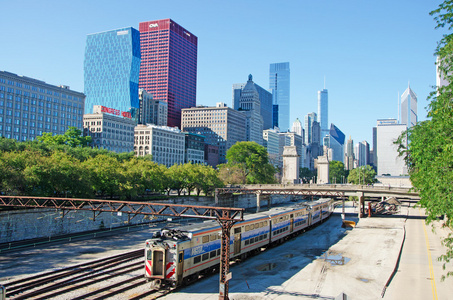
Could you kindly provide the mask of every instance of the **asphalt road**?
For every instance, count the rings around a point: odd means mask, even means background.
[[[426,300],[431,299],[453,299],[453,278],[448,278],[441,282],[441,277],[447,273],[442,267],[442,262],[438,261],[438,257],[445,252],[446,248],[441,245],[441,238],[447,236],[448,230],[444,228],[440,228],[439,223],[434,224],[435,233],[433,227],[425,224],[424,211],[418,208],[411,208],[406,223],[406,237],[398,269],[385,294],[383,299],[422,299]],[[453,264],[450,263],[448,268],[453,271]]]

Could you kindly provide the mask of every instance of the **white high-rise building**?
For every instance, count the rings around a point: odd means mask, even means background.
[[[185,134],[179,129],[175,127],[160,126],[152,124],[148,124],[146,125],[138,125],[135,127],[134,142],[134,151],[136,156],[144,156],[150,154],[152,157],[153,161],[170,167],[175,164],[183,164],[185,156]]]
[[[379,119],[377,122],[377,175],[387,174],[394,176],[406,175],[408,173],[406,165],[402,157],[399,156],[397,150],[398,146],[394,144],[397,139],[407,128],[406,124],[398,124],[397,119]]]
[[[299,135],[303,137],[304,136],[303,134],[303,130],[302,125],[299,119],[297,117],[296,119],[293,123],[292,127],[291,132],[297,133]]]
[[[330,131],[328,123],[328,93],[327,89],[323,89],[322,91],[318,91],[318,113],[319,121],[321,128],[321,139],[328,135]]]
[[[417,123],[417,97],[416,95],[409,86],[408,87],[402,95],[401,98],[401,112],[400,123],[402,124],[406,124],[408,128],[412,127],[413,126]]]

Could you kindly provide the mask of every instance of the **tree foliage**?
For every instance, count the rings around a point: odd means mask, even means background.
[[[132,200],[146,193],[169,193],[174,189],[179,193],[196,191],[198,196],[202,192],[206,195],[210,194],[218,187],[224,186],[218,176],[218,171],[209,166],[194,164],[175,165],[170,168],[152,161],[151,156],[143,157],[136,157],[131,153],[116,153],[102,149],[94,149],[79,146],[73,147],[67,144],[56,144],[39,141],[17,142],[11,139],[0,138],[0,182],[0,193],[11,195],[43,196],[81,198],[108,197],[120,197],[121,199]]]
[[[310,182],[310,179],[317,175],[317,174],[316,170],[311,170],[308,168],[304,167],[299,169],[299,177],[303,182],[304,183]]]
[[[446,86],[438,87],[427,97],[430,102],[428,106],[428,120],[420,122],[401,135],[397,141],[400,155],[405,158],[409,171],[410,178],[413,186],[420,194],[420,206],[426,208],[428,222],[435,220],[440,216],[445,216],[444,221],[445,226],[453,227],[453,34],[449,32],[453,29],[453,0],[446,0],[430,13],[434,18],[437,24],[436,28],[447,29],[447,32],[438,43],[435,54],[438,58],[437,65],[441,75],[449,82]],[[443,242],[447,247],[447,252],[439,258],[446,263],[453,259],[453,237],[451,233]],[[453,271],[448,271],[447,276],[453,275]]]
[[[350,171],[348,176],[347,179],[349,183],[365,185],[370,184],[377,182],[376,178],[376,173],[374,169],[369,165],[365,165],[367,166],[361,166]]]
[[[67,145],[71,147],[87,147],[91,142],[92,138],[89,136],[82,136],[82,131],[74,127],[69,127],[67,131],[62,135],[53,135],[51,132],[43,133],[42,136],[37,137],[37,140],[49,145]]]
[[[345,168],[344,163],[339,161],[330,161],[329,164],[329,182],[332,183],[342,183],[343,179],[346,180],[347,176],[348,176],[348,172]]]
[[[275,183],[274,173],[275,175],[275,168],[269,163],[268,154],[266,148],[254,142],[237,142],[227,151],[226,156],[228,168],[231,166],[241,167],[245,173],[246,183],[251,184],[258,184]]]

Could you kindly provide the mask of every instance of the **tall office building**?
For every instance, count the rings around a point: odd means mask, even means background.
[[[270,163],[277,167],[278,167],[282,168],[283,162],[282,163],[282,158],[279,154],[280,148],[279,143],[280,145],[280,136],[279,138],[280,133],[277,127],[273,129],[271,129],[263,130],[263,133],[264,145],[267,149],[269,159]]]
[[[343,162],[344,160],[344,148],[345,136],[343,132],[337,127],[333,124],[331,124],[331,127],[328,136],[329,142],[329,146],[332,150],[332,154],[329,158],[330,160]]]
[[[417,123],[417,97],[416,95],[409,86],[408,87],[402,95],[401,98],[401,112],[400,123],[402,124],[406,124],[408,128],[412,127],[413,126]]]
[[[126,112],[130,112],[133,118],[135,118],[139,107],[138,89],[140,62],[140,39],[139,32],[135,29],[131,27],[87,35],[84,63],[84,85],[86,97],[85,106],[85,114],[93,114],[93,105],[100,105]]]
[[[267,115],[266,119],[263,115],[262,105],[260,95],[258,88],[259,86],[254,83],[252,75],[249,75],[248,80],[246,84],[233,84],[233,109],[241,111],[246,115],[246,128],[247,141],[254,141],[263,146],[263,137],[262,135],[263,129],[269,129],[264,126],[264,120],[267,119],[268,126],[271,126],[272,108],[270,93],[268,93],[269,99]]]
[[[252,97],[259,105],[259,112],[263,119],[263,129],[265,130],[274,127],[272,119],[273,115],[272,93],[253,82],[253,78],[252,75],[249,75],[247,83],[233,84],[233,109],[239,110],[250,110]],[[242,92],[247,91],[247,96]]]
[[[278,126],[282,132],[288,131],[290,128],[290,73],[290,67],[289,62],[285,62],[281,63],[274,63],[270,64],[269,79],[269,87],[272,91],[273,99],[273,105],[278,106],[273,109],[278,112],[277,125],[274,120],[274,126]]]
[[[397,150],[398,146],[393,143],[407,128],[407,124],[398,124],[397,119],[379,119],[377,122],[377,174],[379,175],[388,174],[392,176],[399,176],[408,174],[407,168],[404,159],[399,155]]]
[[[319,121],[321,128],[321,134],[322,138],[329,134],[328,119],[328,93],[327,89],[323,89],[322,91],[318,91],[318,113]]]
[[[306,132],[305,139],[305,144],[308,145],[312,143],[313,139],[312,134],[312,130],[313,122],[315,122],[317,121],[317,117],[316,113],[313,112],[308,114],[305,117],[305,128]]]
[[[303,137],[304,137],[302,125],[299,119],[297,117],[295,122],[294,120],[292,127],[291,132],[297,133],[299,135]]]
[[[173,127],[180,127],[181,123],[181,109],[188,108],[196,106],[197,57],[197,37],[170,19],[152,21],[139,23],[141,51],[142,58],[140,70],[139,87],[152,94],[154,100],[164,101],[168,103],[168,126]]]
[[[48,84],[42,81],[4,71],[0,71],[0,136],[3,137],[16,139],[18,141],[34,140],[37,136],[41,136],[43,132],[50,132],[54,134],[64,134],[67,129],[71,126],[82,130],[83,114],[85,95],[82,93],[70,90],[68,86],[57,86]]]
[[[351,137],[347,140],[346,147],[346,151],[344,161],[345,168],[346,170],[350,170],[354,169],[354,161],[356,157],[354,151],[354,147],[352,138]]]
[[[246,115],[242,112],[233,109],[228,107],[223,103],[217,103],[215,107],[211,107],[199,106],[191,108],[182,109],[182,119],[181,127],[184,131],[198,134],[204,136],[206,144],[209,144],[218,147],[219,155],[219,163],[225,163],[226,161],[225,156],[228,149],[237,142],[246,140],[246,134],[245,130],[246,124]]]

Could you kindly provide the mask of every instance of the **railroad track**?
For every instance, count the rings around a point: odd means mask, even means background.
[[[62,269],[4,283],[7,299],[54,299],[67,297],[73,299],[105,299],[142,285],[146,283],[142,275],[143,265],[143,249],[130,252]],[[157,293],[162,294],[166,291],[148,291],[143,295],[136,295],[136,297],[145,297]]]

